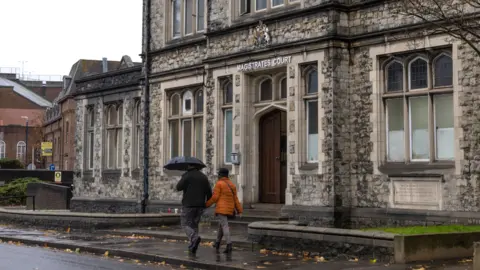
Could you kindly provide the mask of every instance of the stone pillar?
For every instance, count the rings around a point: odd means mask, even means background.
[[[105,113],[104,109],[103,98],[97,98],[95,106],[95,116],[94,141],[94,158],[93,156],[94,161],[93,176],[97,181],[102,178],[103,164],[103,158],[102,158],[104,150],[104,140],[105,140],[103,135],[104,131],[104,121]]]
[[[299,87],[298,83],[299,73],[299,68],[297,63],[292,63],[287,66],[287,129],[288,133],[287,138],[287,180],[285,196],[285,205],[293,205],[293,199],[290,187],[292,183],[292,176],[297,173],[298,165],[298,158],[300,147],[300,142],[298,124],[299,126],[298,119],[300,119],[298,109],[301,101],[301,95],[299,95]],[[298,151],[294,151],[296,147]]]
[[[125,177],[131,177],[132,165],[132,132],[133,128],[132,124],[133,114],[133,100],[130,96],[126,96],[123,101],[123,134],[122,139],[123,137],[122,147],[124,155],[122,155],[123,159],[122,164],[122,175]]]
[[[246,184],[246,174],[247,160],[244,155],[246,145],[245,142],[247,134],[246,132],[248,123],[246,115],[247,111],[245,100],[247,94],[244,88],[244,75],[241,73],[234,73],[232,77],[233,81],[233,152],[240,153],[240,165],[232,165],[232,174],[236,174],[236,180],[238,196],[240,203],[244,201],[243,195]]]

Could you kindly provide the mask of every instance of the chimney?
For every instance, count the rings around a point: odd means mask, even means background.
[[[42,97],[46,97],[46,81],[44,81],[42,82],[42,86],[41,93]]]
[[[68,76],[63,76],[63,89],[66,90],[69,86],[71,82],[72,78]]]
[[[102,59],[102,64],[104,74],[106,72],[108,72],[108,62],[106,57],[105,57],[103,58]]]

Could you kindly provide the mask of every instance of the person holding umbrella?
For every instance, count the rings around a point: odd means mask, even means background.
[[[164,168],[171,170],[187,170],[182,176],[176,187],[177,191],[183,191],[182,205],[183,209],[181,219],[181,224],[184,229],[189,241],[188,249],[190,254],[195,254],[201,241],[201,237],[199,235],[199,224],[203,213],[206,207],[206,203],[212,196],[212,190],[207,176],[203,172],[199,171],[206,166],[198,159],[190,157],[179,157],[171,160]]]
[[[236,214],[241,215],[243,211],[243,208],[239,201],[236,188],[229,178],[229,170],[225,168],[220,168],[218,172],[218,180],[214,189],[213,196],[206,202],[206,207],[210,207],[212,204],[216,204],[215,214],[218,219],[219,226],[217,234],[217,238],[214,246],[217,252],[219,252],[220,246],[223,236],[225,236],[227,245],[224,253],[228,254],[232,254],[232,245],[228,221],[228,219],[235,218]]]

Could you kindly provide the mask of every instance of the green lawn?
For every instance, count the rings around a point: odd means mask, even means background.
[[[480,226],[475,226],[453,225],[440,225],[438,226],[419,226],[405,227],[383,228],[375,228],[361,229],[364,231],[379,231],[397,234],[405,235],[426,234],[443,233],[466,232],[480,232]]]

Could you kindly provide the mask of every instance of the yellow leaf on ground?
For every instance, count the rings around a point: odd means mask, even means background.
[[[353,262],[358,262],[359,261],[358,258],[353,258],[355,259],[351,259],[348,261]]]
[[[264,262],[264,265],[272,265],[272,263],[270,262]]]
[[[69,226],[66,231],[68,233],[70,233],[70,229],[71,230]]]
[[[166,263],[167,262],[163,261],[158,264],[162,265],[165,265]]]
[[[65,251],[69,253],[70,253],[74,252],[70,249],[66,249]]]
[[[187,267],[182,264],[181,266],[180,264],[180,268],[185,269],[187,269]]]
[[[255,268],[262,269],[267,268],[263,266],[258,266]]]
[[[425,268],[423,267],[419,267],[421,268],[414,268],[414,270],[425,270]]]
[[[266,254],[269,252],[265,249],[261,249],[260,252],[262,254]]]
[[[460,263],[467,263],[472,262],[472,259],[464,259],[460,261],[458,262]]]
[[[377,259],[370,259],[370,263],[374,263],[373,264],[377,262]]]
[[[105,257],[108,257],[109,255],[109,251],[106,251],[104,254]]]
[[[134,260],[135,263],[139,263],[139,260]]]

